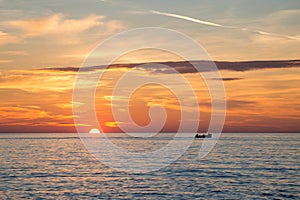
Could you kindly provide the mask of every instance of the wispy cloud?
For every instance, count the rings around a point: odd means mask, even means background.
[[[52,13],[47,15],[43,14],[36,17],[25,17],[18,19],[6,19],[0,20],[0,28],[2,24],[4,29],[0,29],[0,47],[3,48],[0,52],[0,60],[13,60],[13,62],[2,61],[1,69],[19,68],[31,68],[41,66],[79,66],[85,56],[97,42],[112,34],[125,29],[126,25],[123,21],[112,19],[102,15],[90,14],[82,16],[74,16],[61,13]],[[7,46],[13,43],[19,44],[15,46]],[[25,55],[29,57],[24,58]],[[21,51],[27,51],[24,53]]]
[[[292,40],[295,40],[300,42],[300,37],[293,36],[280,34],[268,32],[257,30],[252,30],[245,28],[244,28],[241,30],[247,31],[251,31],[251,32],[259,34],[265,36],[281,37]]]
[[[78,43],[82,39],[82,35],[88,33],[90,34],[92,30],[101,30],[101,34],[110,34],[125,28],[125,25],[121,21],[115,20],[107,20],[105,16],[92,14],[81,18],[69,18],[65,15],[61,13],[55,13],[47,16],[29,19],[15,20],[7,21],[3,22],[6,26],[18,30],[16,34],[8,33],[0,31],[0,44],[8,43],[11,39],[12,40],[16,38],[22,41],[27,38],[40,37],[47,37],[48,40],[52,40],[54,39],[60,42],[69,43]]]
[[[6,63],[10,63],[14,61],[13,60],[9,60],[5,59],[7,60],[0,60],[0,64]]]
[[[106,17],[95,15],[90,15],[84,18],[80,19],[66,19],[63,14],[57,13],[46,17],[34,19],[22,20],[12,21],[8,22],[9,25],[14,26],[18,28],[23,30],[27,35],[32,36],[36,36],[50,34],[73,33],[80,33],[94,27],[104,25],[103,19]]]

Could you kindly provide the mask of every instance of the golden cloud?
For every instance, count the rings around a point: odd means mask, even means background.
[[[76,19],[68,18],[64,15],[60,13],[56,13],[52,15],[39,18],[19,20],[4,22],[9,27],[15,28],[21,32],[15,34],[11,34],[5,33],[0,31],[0,44],[21,40],[28,38],[39,37],[48,37],[53,40],[53,39],[58,41],[61,43],[76,43],[80,42],[80,34],[84,33],[95,28],[97,35],[104,35],[113,33],[126,27],[121,21],[115,20],[107,20],[105,16],[99,15],[89,15],[85,17]],[[84,37],[91,37],[89,36],[94,33],[89,33]]]

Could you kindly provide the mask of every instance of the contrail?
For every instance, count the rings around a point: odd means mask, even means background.
[[[253,30],[245,29],[254,33],[256,33],[262,35],[270,36],[281,37],[286,38],[292,40],[296,40],[300,42],[300,38],[298,37],[288,35],[284,35],[275,33],[268,32],[257,30]]]
[[[220,27],[225,28],[236,29],[244,31],[247,31],[262,35],[269,36],[273,36],[286,38],[292,40],[296,40],[300,42],[300,38],[298,37],[288,35],[284,35],[275,33],[267,32],[259,30],[254,30],[246,28],[231,26],[214,23],[209,21],[205,21],[190,17],[182,15],[171,13],[162,12],[154,10],[150,10],[149,12],[153,14],[161,15],[171,17],[185,20],[209,26]]]
[[[150,10],[151,13],[160,15],[172,17],[182,19],[193,22],[205,25],[219,27],[224,27],[224,25],[219,24],[207,21],[204,21],[190,17],[176,14],[171,13],[167,13],[153,10]]]

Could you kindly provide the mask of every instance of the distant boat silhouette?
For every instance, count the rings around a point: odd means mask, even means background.
[[[197,133],[195,136],[195,138],[212,138],[212,134],[211,133],[205,134],[204,133],[202,134]]]

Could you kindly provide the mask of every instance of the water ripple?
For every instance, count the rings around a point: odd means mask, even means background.
[[[141,173],[131,174],[115,171],[97,161],[89,154],[76,135],[60,135],[18,134],[13,136],[9,135],[0,135],[0,149],[1,153],[0,164],[0,199],[19,199],[23,198],[34,199],[93,199],[102,198],[125,199],[158,199],[162,198],[183,199],[299,199],[299,174],[299,160],[300,134],[223,134],[217,145],[209,155],[202,159],[198,159],[199,148],[202,142],[201,140],[196,140],[186,153],[176,162],[165,168],[155,172],[143,174]],[[111,138],[117,144],[121,144],[129,150],[149,150],[158,148],[172,138],[165,136],[152,139],[131,139],[115,135]]]

